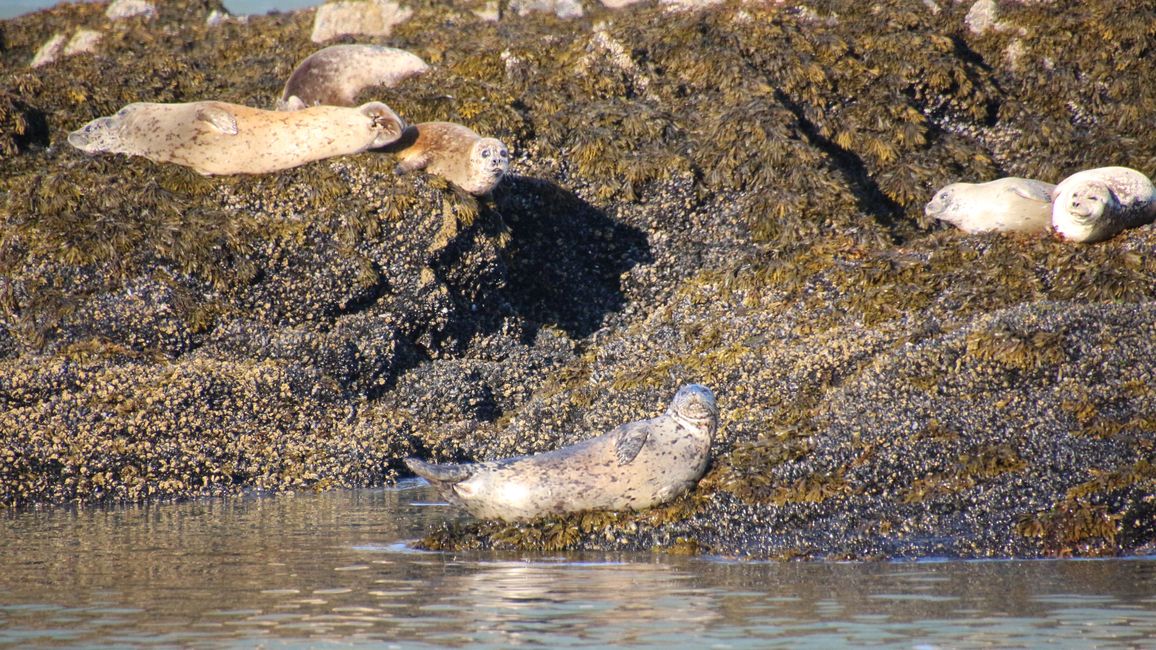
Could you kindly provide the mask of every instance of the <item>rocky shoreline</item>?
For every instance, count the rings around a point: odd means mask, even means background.
[[[1055,182],[1078,169],[1116,164],[1156,173],[1156,144],[1150,136],[1156,72],[1143,58],[1154,47],[1145,3],[1096,1],[1072,7],[1032,2],[733,2],[681,10],[665,2],[612,9],[591,2],[539,12],[526,2],[490,14],[482,2],[413,3],[388,35],[339,36],[329,42],[373,42],[413,51],[433,66],[429,72],[375,96],[410,122],[450,119],[511,145],[511,172],[489,197],[473,198],[424,173],[396,177],[392,155],[370,151],[263,176],[203,177],[184,168],[120,156],[89,157],[67,145],[66,133],[129,102],[217,100],[271,108],[293,66],[315,49],[316,10],[230,18],[216,0],[178,0],[112,21],[104,4],[71,4],[0,23],[0,501],[9,507],[373,485],[398,478],[408,454],[442,460],[484,459],[551,449],[660,412],[679,384],[701,382],[716,393],[722,416],[712,466],[696,491],[668,506],[633,514],[590,513],[523,524],[450,524],[424,541],[433,548],[644,549],[757,557],[1025,557],[1151,553],[1156,545],[1156,228],[1143,226],[1096,245],[1073,245],[1050,237],[960,233],[925,219],[922,205],[945,183],[1013,175]],[[93,49],[29,67],[45,43],[84,30],[101,32]]]

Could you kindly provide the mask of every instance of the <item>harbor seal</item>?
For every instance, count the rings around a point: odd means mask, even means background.
[[[401,49],[365,44],[346,44],[327,47],[317,51],[302,60],[288,77],[276,110],[296,110],[317,105],[353,106],[360,92],[369,87],[377,86],[392,87],[409,77],[426,71],[429,67],[420,57]]]
[[[142,156],[157,162],[171,162],[190,167],[203,175],[254,174],[283,170],[324,158],[361,152],[397,141],[406,125],[388,106],[379,102],[370,102],[356,108],[321,106],[290,112],[270,111],[217,101],[201,101],[188,103],[131,103],[112,116],[97,118],[67,136],[71,145],[90,154],[103,152]]]
[[[509,168],[509,153],[507,147],[498,139],[480,137],[476,132],[462,125],[448,122],[425,122],[410,127],[402,139],[391,148],[399,156],[398,173],[404,173],[420,169],[441,176],[470,194],[481,195],[491,192]]]
[[[976,233],[993,231],[1038,234],[1047,233],[1052,217],[1051,198],[1056,185],[1036,180],[1016,177],[1008,177],[977,184],[962,182],[952,183],[939,190],[925,206],[925,215],[947,222],[968,233]]]
[[[1077,242],[1090,243],[1108,239],[1123,230],[1152,222],[1156,216],[1156,188],[1148,177],[1139,171],[1124,167],[1104,167],[1081,171],[1066,178],[1056,187],[1052,211],[1052,226],[1063,239]]]
[[[712,438],[718,424],[718,410],[713,392],[700,384],[683,385],[663,415],[650,419],[624,424],[603,435],[546,453],[472,464],[433,465],[411,458],[404,460],[411,470],[428,480],[446,500],[480,518],[516,521],[557,513],[593,510],[640,510],[669,501],[695,484],[707,468]]]

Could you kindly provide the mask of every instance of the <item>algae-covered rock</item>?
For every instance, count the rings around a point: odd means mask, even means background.
[[[778,557],[1025,556],[1150,552],[1156,543],[1156,282],[1156,233],[1150,225],[1080,248],[1048,237],[961,233],[925,221],[923,206],[939,186],[1015,175],[1055,182],[1078,169],[1116,165],[1156,173],[1156,142],[1150,137],[1156,70],[1142,56],[1152,45],[1142,2],[1033,3],[775,2],[695,3],[694,11],[673,11],[664,4],[581,3],[581,11],[491,10],[483,2],[403,3],[408,17],[385,36],[335,36],[332,42],[369,42],[407,49],[431,64],[429,73],[357,98],[383,101],[409,122],[454,120],[510,146],[511,171],[489,197],[470,197],[425,173],[395,176],[393,155],[369,151],[262,176],[204,178],[184,168],[120,156],[87,156],[66,144],[67,132],[134,101],[222,100],[269,108],[296,63],[319,47],[311,39],[319,8],[226,21],[216,0],[179,0],[113,23],[101,3],[62,6],[0,23],[0,500],[8,506],[377,484],[397,476],[405,455],[474,461],[552,449],[658,413],[679,384],[701,382],[717,394],[722,417],[711,468],[696,490],[671,504],[640,513],[586,513],[511,526],[487,521],[445,526],[423,542],[435,548],[636,549]],[[46,41],[85,30],[103,34],[95,50],[26,67]]]

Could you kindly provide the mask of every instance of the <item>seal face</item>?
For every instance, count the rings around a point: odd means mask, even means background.
[[[426,71],[429,67],[420,57],[401,49],[365,44],[347,44],[327,47],[317,51],[302,60],[288,78],[277,106],[277,110],[296,110],[317,105],[353,106],[357,97],[364,89],[375,86],[393,87],[405,79]]]
[[[603,435],[546,453],[474,464],[432,465],[410,457],[405,462],[413,472],[427,479],[449,503],[463,508],[477,517],[511,521],[529,519],[549,514],[595,510],[639,510],[669,501],[694,485],[702,476],[709,462],[711,439],[718,426],[718,409],[713,393],[703,385],[691,384],[681,387],[663,415],[650,419],[624,424]]]
[[[447,122],[425,122],[412,126],[412,143],[397,151],[399,160],[398,171],[402,173],[423,169],[429,173],[441,176],[471,194],[480,195],[490,192],[507,172],[509,165],[509,150],[501,141],[494,138],[483,138],[469,128],[459,124]]]
[[[356,153],[397,141],[404,129],[404,123],[386,104],[371,102],[355,108],[322,106],[291,112],[270,111],[217,101],[187,103],[131,103],[113,115],[95,119],[67,136],[71,145],[90,154],[105,152],[142,156],[157,162],[170,162],[187,166],[204,175],[268,173],[293,167],[324,158]]]
[[[950,184],[939,190],[925,206],[925,216],[948,222],[966,232],[971,233],[994,231],[1039,234],[1047,231],[1051,221],[1051,200],[1055,186],[1041,181],[1016,177],[1007,177],[984,183],[975,184],[962,182]]]
[[[1052,226],[1061,237],[1071,241],[1089,243],[1105,240],[1126,229],[1150,223],[1156,218],[1156,188],[1148,177],[1139,171],[1124,167],[1105,167],[1080,171],[1063,180],[1056,188],[1051,217]]]

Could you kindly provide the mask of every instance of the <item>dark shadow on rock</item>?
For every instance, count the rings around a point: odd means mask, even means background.
[[[854,191],[860,210],[864,213],[870,215],[882,226],[888,230],[896,241],[901,239],[897,231],[897,223],[903,214],[903,208],[883,192],[871,176],[862,160],[854,153],[839,146],[819,133],[819,129],[807,118],[803,109],[799,104],[780,90],[776,90],[775,97],[785,107],[795,115],[802,131],[809,142],[829,157]]]
[[[653,260],[645,231],[614,220],[573,193],[550,181],[509,175],[494,192],[494,202],[510,230],[511,238],[503,253],[508,273],[505,294],[512,308],[533,325],[555,325],[572,337],[583,338],[600,329],[606,316],[623,308],[626,301],[621,289],[621,274],[637,265]]]

